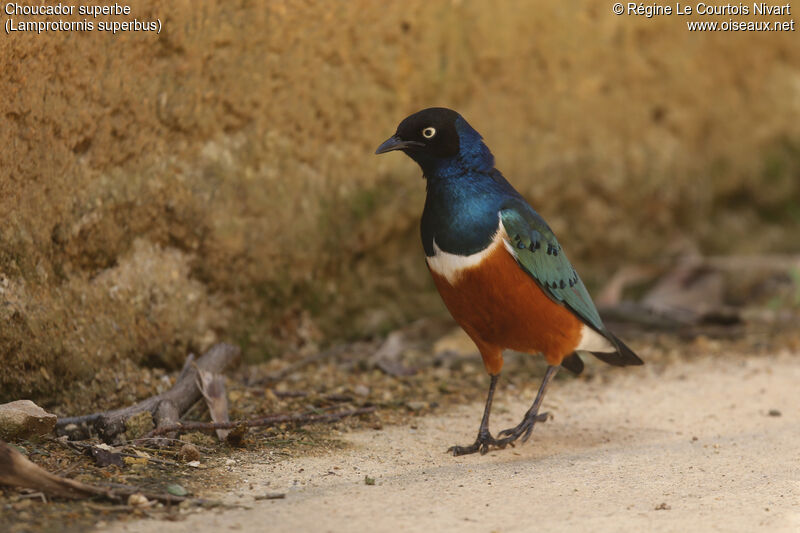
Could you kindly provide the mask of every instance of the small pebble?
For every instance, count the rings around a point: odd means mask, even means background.
[[[420,411],[428,407],[428,403],[421,401],[410,401],[406,403],[407,407],[412,411]]]
[[[776,409],[771,409],[768,411],[768,415],[772,417],[780,417],[782,414],[780,410]]]
[[[143,495],[139,493],[135,493],[130,495],[127,502],[129,506],[136,507],[143,507],[149,505],[149,500]]]
[[[257,495],[253,498],[257,501],[264,500],[269,500],[284,499],[287,495],[284,493],[268,493],[261,495]]]
[[[47,412],[30,400],[19,400],[0,405],[0,437],[6,440],[27,439],[44,435],[53,432],[57,419],[56,415]]]

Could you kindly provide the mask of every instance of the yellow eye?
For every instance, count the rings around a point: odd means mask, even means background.
[[[427,127],[422,130],[422,134],[424,138],[429,139],[430,139],[436,135],[436,129],[432,127]]]

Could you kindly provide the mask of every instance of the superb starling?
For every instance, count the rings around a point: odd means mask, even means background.
[[[427,263],[435,284],[449,312],[476,344],[491,379],[483,416],[476,441],[471,446],[455,446],[449,449],[454,455],[487,452],[492,445],[501,448],[521,438],[526,442],[536,422],[546,420],[547,414],[538,413],[547,387],[561,365],[578,375],[584,368],[579,354],[589,353],[609,364],[619,366],[644,364],[639,357],[605,327],[589,294],[549,226],[494,166],[494,157],[478,132],[457,112],[444,108],[429,108],[409,116],[400,123],[395,134],[378,147],[376,155],[399,149],[418,163],[427,181],[427,195],[421,221],[421,236]],[[489,419],[494,392],[503,363],[502,351],[506,349],[545,356],[548,367],[534,402],[518,425],[500,432],[496,439],[489,431]]]

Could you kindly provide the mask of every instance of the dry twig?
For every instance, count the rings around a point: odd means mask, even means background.
[[[284,423],[305,424],[336,421],[348,417],[372,413],[377,409],[373,406],[327,414],[307,413],[296,413],[275,415],[254,419],[233,421],[220,423],[190,422],[157,428],[149,433],[146,437],[155,436],[167,432],[183,430],[206,430],[229,429],[240,427],[269,427]]]

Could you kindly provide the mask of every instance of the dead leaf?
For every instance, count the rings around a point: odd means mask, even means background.
[[[377,367],[384,372],[389,375],[397,377],[402,376],[408,376],[416,374],[416,370],[405,366],[400,359],[401,355],[407,350],[409,344],[404,331],[395,331],[390,334],[374,354],[372,360]]]
[[[179,484],[175,483],[171,483],[166,486],[166,492],[173,495],[178,496],[188,496],[188,491],[184,487]]]
[[[228,403],[225,387],[224,375],[217,374],[198,368],[197,379],[197,385],[203,396],[206,401],[213,422],[217,423],[224,422],[229,422]],[[227,429],[217,429],[216,432],[218,437],[221,441],[225,440],[231,430]]]

